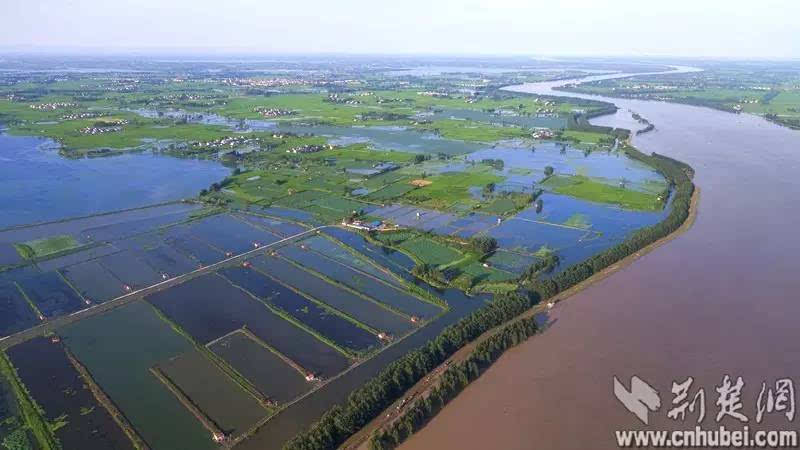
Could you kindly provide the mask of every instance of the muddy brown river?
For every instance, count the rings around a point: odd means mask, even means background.
[[[632,127],[631,109],[654,123],[657,130],[635,137],[634,143],[641,151],[662,153],[689,163],[696,169],[695,183],[701,191],[697,220],[691,229],[620,271],[556,306],[551,313],[548,330],[511,350],[404,445],[406,449],[452,448],[467,449],[617,449],[615,430],[651,430],[694,429],[699,415],[699,406],[681,421],[667,418],[673,406],[672,382],[694,377],[687,401],[703,388],[705,417],[700,425],[709,430],[724,424],[728,429],[798,429],[800,418],[788,419],[784,411],[769,411],[763,396],[764,420],[757,424],[758,397],[763,384],[774,389],[776,379],[789,377],[797,388],[800,381],[800,277],[795,259],[800,252],[798,227],[800,191],[800,133],[747,114],[738,115],[705,108],[675,104],[585,96],[612,102],[621,107],[617,114],[596,119],[593,124]],[[635,375],[656,389],[662,407],[648,413],[649,425],[645,425],[614,396],[613,379],[616,375],[627,389]],[[728,414],[715,419],[725,404],[737,404],[735,396],[725,395],[719,407],[717,389],[726,374],[742,380],[740,409],[733,411],[749,419],[746,424]],[[561,82],[514,86],[514,90],[546,94],[579,96],[550,90]]]

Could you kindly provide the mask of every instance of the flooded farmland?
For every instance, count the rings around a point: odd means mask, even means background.
[[[86,367],[96,381],[120,408],[142,438],[153,448],[178,448],[211,449],[215,448],[205,429],[160,382],[148,369],[192,349],[191,342],[178,334],[166,323],[160,319],[148,303],[138,302],[70,325],[60,330],[64,343]]]
[[[377,346],[379,342],[375,334],[368,331],[351,322],[329,309],[309,300],[301,295],[255,270],[240,267],[222,269],[218,272],[233,284],[247,291],[286,313],[299,322],[333,341],[338,345],[354,350],[363,351]]]
[[[198,351],[193,350],[162,363],[157,366],[169,383],[173,383],[177,388],[184,395],[226,435],[237,436],[246,431],[267,414],[257,400],[238,385],[211,362],[209,358]]]
[[[362,296],[338,286],[330,284],[321,278],[315,276],[281,258],[262,256],[252,260],[254,265],[265,273],[277,280],[291,285],[295,288],[355,318],[376,329],[394,334],[402,334],[412,328],[412,323],[409,318],[399,315],[384,307],[378,301],[371,301],[366,295]]]
[[[314,386],[305,379],[305,375],[289,365],[277,355],[242,332],[238,332],[223,338],[208,347],[255,385],[264,396],[281,404],[289,401],[310,390]]]
[[[186,160],[145,153],[131,153],[110,158],[66,159],[59,155],[54,142],[38,138],[13,136],[0,131],[0,178],[16,187],[12,190],[3,190],[0,194],[0,204],[4,204],[4,213],[0,219],[0,229],[16,225],[40,222],[143,206],[188,197],[194,197],[199,190],[226,176],[230,171],[218,163],[210,161]]]
[[[120,449],[133,449],[133,445],[105,408],[98,402],[68,358],[62,345],[44,337],[40,337],[21,344],[8,351],[8,357],[38,405],[44,409],[46,418],[54,422],[63,422],[64,426],[60,427],[55,434],[65,448],[74,449],[100,450],[109,448]]]
[[[212,273],[150,296],[148,300],[201,343],[208,343],[244,326],[263,341],[311,372],[331,376],[341,371],[350,364],[345,356],[305,331],[293,325],[271,311],[264,304],[232,285],[220,276]]]

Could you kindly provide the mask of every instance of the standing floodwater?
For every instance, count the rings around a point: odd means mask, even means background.
[[[671,384],[695,377],[691,395],[702,386],[706,396],[706,429],[721,425],[740,430],[742,424],[729,416],[716,423],[718,387],[726,374],[743,379],[741,412],[749,418],[749,425],[756,429],[756,405],[762,382],[772,387],[777,379],[790,376],[797,384],[800,371],[800,343],[798,327],[800,279],[792,262],[800,249],[796,226],[800,218],[795,205],[800,197],[800,133],[770,123],[760,118],[677,104],[601,98],[619,105],[618,114],[597,119],[596,124],[627,126],[632,109],[656,125],[655,131],[634,137],[634,144],[645,153],[656,152],[688,162],[696,171],[695,183],[701,190],[698,218],[691,230],[553,309],[550,329],[508,353],[405,444],[406,448],[518,449],[539,448],[580,449],[617,447],[614,430],[694,428],[696,416],[687,412],[686,423],[666,418],[672,406]],[[628,388],[632,375],[640,376],[661,393],[662,408],[651,414],[647,428],[613,396],[613,376],[617,376]],[[573,95],[549,90],[562,82],[521,85],[514,90],[554,95]],[[784,429],[796,427],[781,414],[766,414],[761,427]]]
[[[0,190],[0,203],[2,210],[0,217],[0,228],[137,207],[195,196],[203,188],[223,179],[230,170],[215,161],[181,159],[150,153],[129,153],[112,157],[80,159],[68,159],[59,155],[55,143],[41,138],[12,136],[0,132],[0,178],[4,187]]]

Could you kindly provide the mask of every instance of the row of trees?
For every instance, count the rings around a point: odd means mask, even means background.
[[[514,347],[536,333],[537,329],[535,321],[532,317],[522,319],[507,326],[500,332],[492,336],[480,344],[476,348],[465,361],[450,367],[443,373],[438,385],[426,397],[417,399],[409,409],[386,429],[374,435],[370,441],[370,448],[374,450],[392,449],[396,447],[412,434],[423,426],[470,383],[476,379],[509,348]]]
[[[349,396],[347,401],[330,409],[308,430],[298,435],[285,444],[284,448],[296,450],[325,449],[334,449],[384,410],[433,369],[441,364],[457,350],[484,332],[517,316],[532,306],[537,299],[515,292],[496,296],[487,306],[472,313],[446,329],[437,337],[419,349],[410,352],[400,359],[387,366],[383,371]]]

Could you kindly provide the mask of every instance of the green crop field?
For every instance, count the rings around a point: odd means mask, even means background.
[[[436,266],[445,265],[462,258],[462,254],[451,248],[427,238],[420,237],[413,239],[407,240],[398,245],[398,247],[410,253],[424,263]]]
[[[79,247],[81,244],[76,241],[75,238],[69,235],[60,235],[14,244],[21,256],[29,259],[43,257]]]
[[[584,176],[577,175],[572,177],[562,176],[553,176],[542,184],[555,192],[594,202],[615,204],[624,208],[638,210],[659,210],[663,204],[658,200],[658,196],[633,190],[606,184]]]

